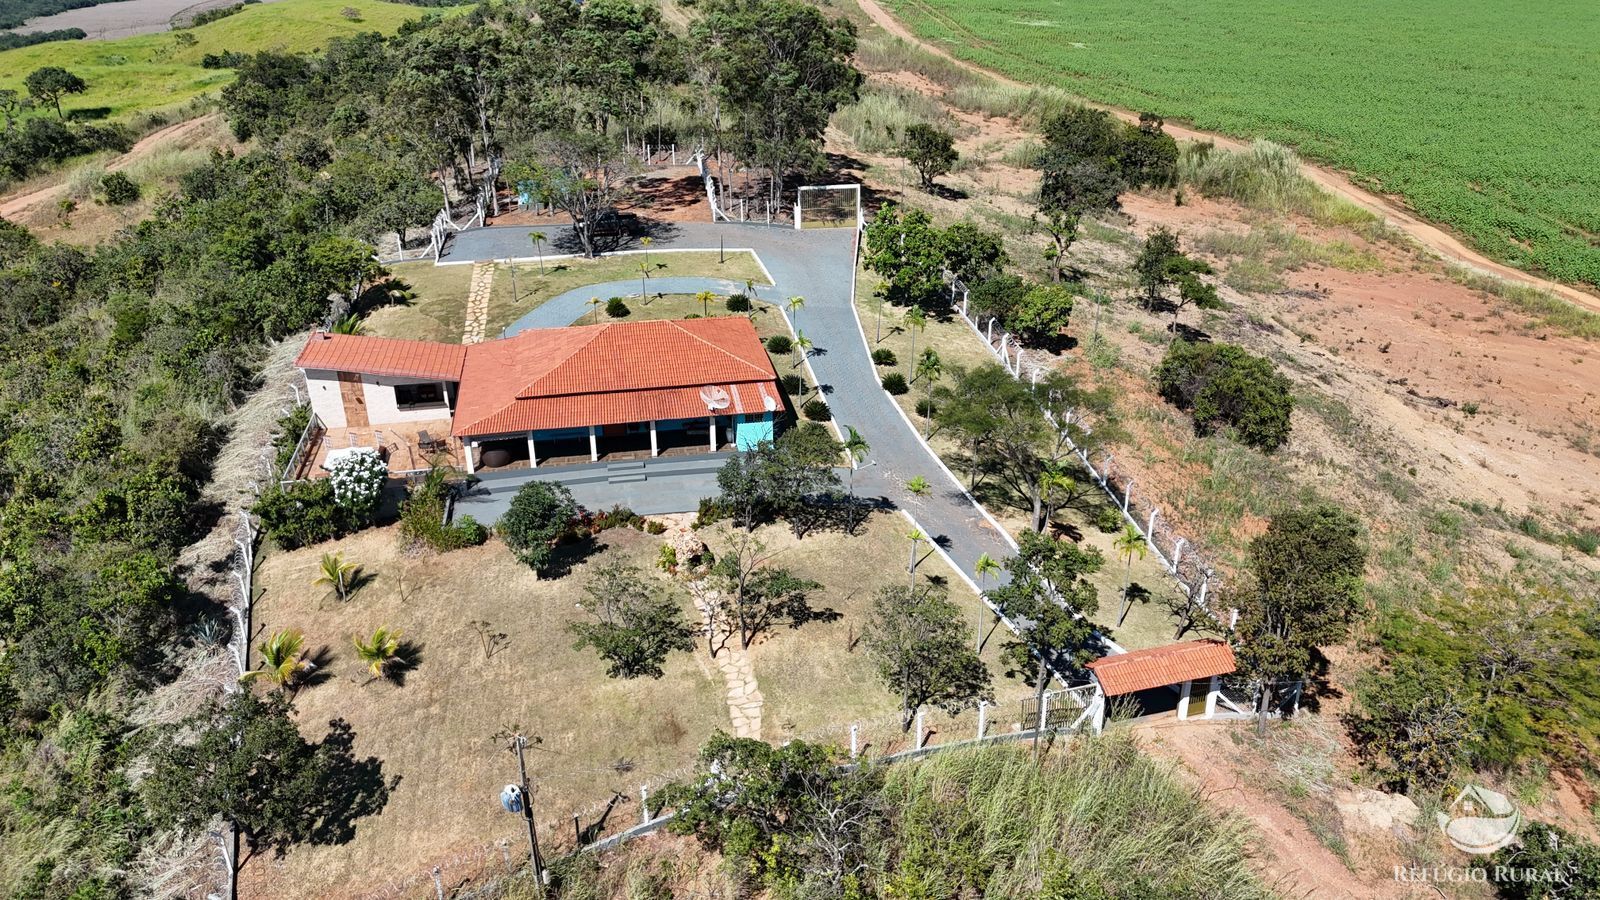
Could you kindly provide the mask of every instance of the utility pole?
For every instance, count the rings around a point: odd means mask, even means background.
[[[518,758],[520,787],[523,795],[523,814],[526,823],[530,845],[530,857],[534,871],[535,895],[542,900],[545,896],[545,870],[538,842],[533,809],[532,793],[526,769],[524,750],[528,740],[518,732],[510,740]]]

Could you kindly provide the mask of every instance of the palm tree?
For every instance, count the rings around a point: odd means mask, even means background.
[[[801,295],[788,298],[786,305],[791,317],[791,323],[797,327],[797,314],[800,309],[804,308],[805,304],[805,300]]]
[[[319,564],[319,575],[314,581],[314,585],[326,585],[332,587],[341,601],[347,600],[353,576],[359,568],[358,564],[346,562],[341,553],[324,553]]]
[[[541,231],[532,231],[529,235],[530,240],[534,246],[538,255],[541,273],[541,275],[545,275],[545,270],[542,253],[542,246],[548,239],[548,235]]]
[[[927,321],[925,312],[920,307],[913,306],[906,314],[905,320],[912,333],[911,344],[911,359],[917,359],[915,346],[916,334],[926,328]]]
[[[941,376],[943,371],[942,362],[936,351],[931,348],[925,348],[922,356],[916,364],[915,378],[924,380],[926,391],[926,412],[927,428],[924,433],[925,436],[930,433],[933,416],[932,391],[935,383]]]
[[[649,268],[648,263],[642,263],[638,266],[641,276],[641,304],[646,304],[648,296],[647,287],[647,282],[649,275]]]
[[[1078,483],[1060,467],[1052,466],[1039,476],[1039,504],[1037,509],[1034,530],[1042,533],[1054,511],[1051,501],[1056,492],[1069,493]]]
[[[364,325],[362,320],[356,313],[350,313],[334,323],[331,329],[331,333],[342,335],[360,335],[364,333]]]
[[[644,262],[647,267],[649,263],[649,249],[653,243],[653,238],[646,236],[640,239],[641,246],[644,248]]]
[[[915,583],[915,570],[918,560],[918,552],[920,543],[928,539],[920,529],[914,528],[905,535],[910,542],[910,559],[908,569],[910,577],[910,586],[914,591]]]
[[[1142,560],[1147,556],[1148,546],[1142,534],[1131,523],[1126,525],[1114,542],[1115,551],[1125,562],[1125,577],[1122,591],[1123,601],[1119,612],[1118,627],[1122,626],[1125,617],[1131,606],[1129,590],[1131,578],[1131,564],[1135,555]]]
[[[1002,570],[1002,566],[986,553],[981,553],[974,566],[974,572],[981,585],[989,578],[998,575]],[[975,641],[976,652],[981,653],[983,648],[983,610],[980,605],[979,612],[978,629]]]
[[[703,316],[709,316],[709,301],[717,295],[708,290],[699,292],[695,295],[695,299],[701,299],[703,306]]]
[[[793,343],[796,357],[796,361],[794,367],[798,367],[804,360],[813,345],[811,341],[801,332],[797,331],[795,339]]]
[[[591,297],[587,302],[591,309],[593,320],[596,324],[598,321],[598,307],[604,302],[598,297]]]
[[[852,462],[849,477],[849,490],[851,505],[849,525],[852,533],[855,526],[854,516],[855,504],[855,496],[853,486],[854,473],[856,469],[870,451],[870,445],[855,427],[846,424],[846,437],[842,447]]]
[[[930,489],[930,484],[925,476],[919,474],[912,477],[905,482],[905,486],[908,491],[915,495],[920,496],[927,494]]]
[[[370,639],[363,639],[360,635],[354,636],[353,641],[358,658],[366,665],[374,678],[384,677],[399,661],[400,638],[401,632],[388,626],[379,626],[372,634]]]
[[[262,677],[270,680],[282,691],[294,683],[302,673],[314,668],[314,664],[304,658],[304,634],[297,629],[284,629],[274,633],[260,645],[261,664],[259,668],[246,672],[239,677],[240,682],[247,683]]]

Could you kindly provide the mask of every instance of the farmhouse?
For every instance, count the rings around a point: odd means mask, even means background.
[[[1218,702],[1228,706],[1236,713],[1243,713],[1222,692],[1222,677],[1237,670],[1234,655],[1228,643],[1213,639],[1202,639],[1137,650],[1103,657],[1087,664],[1097,694],[1106,699],[1174,689],[1178,691],[1177,718],[1181,721],[1190,717],[1192,687],[1195,681],[1206,681],[1207,687],[1200,718],[1210,719],[1217,715]],[[1104,727],[1105,703],[1101,702],[1096,710],[1095,725],[1097,731]]]
[[[295,362],[304,374],[314,417],[305,454],[309,476],[330,455],[352,446],[376,447],[389,458],[391,472],[417,471],[438,458],[469,471],[745,449],[771,437],[782,397],[774,368],[750,320],[740,316],[524,330],[512,337],[465,345],[315,332]]]

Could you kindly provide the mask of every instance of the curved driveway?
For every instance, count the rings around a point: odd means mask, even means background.
[[[838,423],[855,427],[872,446],[865,465],[855,473],[855,488],[863,496],[878,496],[909,514],[948,556],[968,583],[980,553],[1001,560],[1015,552],[1007,537],[997,530],[920,438],[892,398],[883,391],[852,301],[855,267],[855,233],[849,229],[799,230],[746,225],[690,223],[671,226],[670,233],[655,236],[652,248],[752,250],[773,277],[774,286],[757,291],[766,299],[800,295],[806,300],[795,321],[813,343],[810,362]],[[459,262],[528,256],[530,230],[563,231],[498,225],[454,234],[442,262]],[[576,314],[563,305],[550,311],[548,323],[536,316],[548,303],[519,320],[512,328],[567,325],[581,315],[597,288],[590,286],[555,299],[576,295]],[[918,497],[904,488],[905,480],[923,474],[935,489]]]

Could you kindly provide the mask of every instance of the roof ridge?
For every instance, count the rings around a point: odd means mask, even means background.
[[[729,351],[725,348],[684,327],[683,320],[665,320],[685,334],[713,349],[753,370],[762,377],[766,377],[767,373],[756,364]],[[707,318],[700,321],[712,321]]]
[[[594,329],[587,339],[572,345],[571,349],[539,376],[516,391],[515,398],[519,399],[536,396],[560,396],[558,395],[541,395],[536,393],[536,389],[539,384],[550,379],[558,373],[562,367],[615,326],[623,323],[611,323],[607,322],[589,326],[575,326],[581,328],[590,328]],[[529,334],[536,329],[529,329],[519,334]]]

